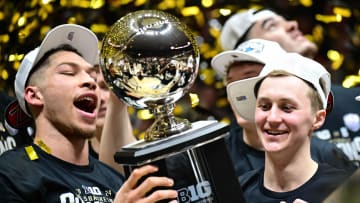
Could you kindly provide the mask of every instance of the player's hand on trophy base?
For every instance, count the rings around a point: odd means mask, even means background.
[[[174,185],[174,181],[170,178],[164,177],[149,176],[143,181],[139,185],[138,183],[141,178],[152,174],[158,171],[157,167],[149,165],[146,165],[133,170],[126,182],[125,182],[117,193],[114,202],[117,203],[151,203],[167,199],[177,199],[177,191],[172,189],[161,189],[153,191],[151,194],[147,194],[151,191],[156,187],[163,187],[161,188],[171,187]],[[174,200],[170,203],[175,203],[178,201]]]

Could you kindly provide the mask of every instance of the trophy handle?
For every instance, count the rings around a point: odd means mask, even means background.
[[[158,105],[150,109],[150,111],[154,116],[155,119],[153,124],[146,130],[145,135],[145,141],[152,141],[157,140],[168,137],[175,134],[185,131],[191,128],[191,124],[187,119],[179,118],[174,116],[173,112],[175,105],[174,103],[168,103],[170,104]]]

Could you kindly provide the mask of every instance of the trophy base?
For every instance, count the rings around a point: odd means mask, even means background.
[[[228,131],[228,125],[220,123],[216,121],[198,121],[193,123],[191,128],[187,130],[172,136],[150,142],[143,139],[122,147],[122,149],[115,154],[115,159],[117,163],[128,165],[141,165],[161,159],[173,154],[181,153],[188,149],[200,146],[212,141],[223,138]]]
[[[156,165],[159,169],[157,173],[151,174],[151,176],[164,176],[172,178],[175,184],[172,188],[178,191],[178,196],[177,201],[180,203],[223,203],[234,202],[241,203],[245,202],[242,193],[241,187],[235,172],[233,164],[228,152],[226,143],[224,138],[228,135],[228,126],[216,121],[199,121],[193,123],[191,129],[169,137],[151,142],[146,142],[145,140],[141,140],[123,147],[123,148],[116,153],[114,157],[116,162],[124,165],[125,174],[128,178],[133,169],[146,164]],[[170,201],[160,201],[164,203]]]

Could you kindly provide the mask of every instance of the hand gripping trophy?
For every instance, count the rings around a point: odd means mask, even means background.
[[[228,126],[215,121],[202,121],[191,123],[186,119],[174,117],[173,112],[176,101],[186,94],[196,79],[199,65],[199,51],[194,37],[188,28],[175,17],[165,12],[154,10],[140,10],[128,14],[118,20],[112,26],[103,39],[100,57],[100,63],[104,78],[109,87],[117,96],[128,104],[139,109],[149,109],[156,119],[151,127],[145,132],[145,139],[123,147],[115,155],[115,160],[124,165],[128,175],[134,167],[148,163],[159,165],[161,175],[169,176],[175,179],[175,184],[179,194],[178,202],[221,202],[219,198],[226,202],[233,200],[241,203],[237,197],[231,198],[234,194],[229,192],[236,187],[240,191],[237,179],[223,139],[228,130]],[[176,158],[184,155],[189,162],[179,170],[173,167],[169,162],[178,162]],[[188,168],[195,181],[189,183],[178,177],[189,177],[184,173]],[[223,162],[220,169],[218,164],[219,158]],[[225,183],[231,189],[224,187]],[[187,182],[182,185],[178,182]]]

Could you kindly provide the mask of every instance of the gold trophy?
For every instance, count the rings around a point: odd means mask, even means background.
[[[192,123],[185,119],[174,117],[173,110],[176,102],[187,93],[197,77],[199,62],[199,51],[194,37],[188,28],[175,17],[165,12],[154,10],[143,10],[130,13],[121,18],[112,26],[103,39],[100,57],[100,63],[104,78],[109,87],[117,96],[128,104],[139,109],[149,109],[156,119],[151,127],[146,131],[145,139],[136,142],[123,147],[114,155],[115,161],[125,166],[125,173],[127,177],[135,167],[150,163],[160,167],[157,175],[172,177],[175,181],[174,189],[178,190],[178,202],[182,203],[189,202],[243,202],[242,196],[231,191],[241,191],[231,160],[228,154],[224,139],[228,131],[228,126],[216,121],[199,121]]]
[[[164,12],[153,10],[143,10],[126,15],[115,23],[108,32],[103,40],[103,46],[101,50],[101,58],[100,62],[105,79],[112,90],[117,96],[133,107],[140,109],[149,109],[154,116],[155,120],[151,127],[146,131],[145,138],[146,141],[151,141],[163,138],[182,132],[191,128],[191,123],[186,119],[174,117],[173,111],[176,101],[186,94],[196,79],[199,65],[199,51],[195,39],[189,29],[176,18]]]

